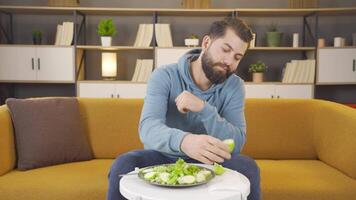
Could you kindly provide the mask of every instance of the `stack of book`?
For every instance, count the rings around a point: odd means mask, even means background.
[[[135,68],[134,74],[131,81],[134,82],[147,82],[152,72],[153,68],[153,60],[151,59],[137,59],[136,63]]]
[[[153,27],[155,28],[155,36],[157,43],[158,47],[172,47],[173,45],[171,33],[170,24],[156,24],[153,26],[153,24],[140,24],[137,32],[136,39],[134,45],[136,47],[149,47],[151,43],[153,36]]]
[[[156,40],[158,47],[173,47],[172,38],[171,33],[170,24],[155,24],[155,34]]]
[[[55,45],[64,45],[69,46],[72,44],[74,32],[74,23],[72,22],[63,22],[63,24],[61,24],[57,25],[57,29],[55,41]]]
[[[134,45],[136,47],[149,47],[151,43],[153,35],[153,24],[140,24],[138,30],[136,37],[136,39]]]
[[[283,83],[314,83],[315,71],[315,60],[291,60],[293,61],[287,63],[285,68],[284,73],[282,80]]]

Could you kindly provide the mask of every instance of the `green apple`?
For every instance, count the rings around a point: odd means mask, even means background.
[[[225,168],[221,165],[216,163],[214,163],[213,167],[213,171],[214,171],[216,175],[220,175],[224,173],[225,172]]]
[[[224,143],[228,145],[229,149],[229,152],[232,153],[235,147],[235,143],[233,139],[227,139],[223,141]]]

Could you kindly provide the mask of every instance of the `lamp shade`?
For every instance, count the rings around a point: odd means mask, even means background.
[[[116,53],[108,52],[103,52],[102,55],[102,77],[107,78],[113,78],[117,76],[117,55]]]

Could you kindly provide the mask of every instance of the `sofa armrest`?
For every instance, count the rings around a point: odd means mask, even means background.
[[[12,170],[15,166],[16,158],[15,149],[14,138],[14,134],[12,122],[10,114],[6,106],[4,106],[6,105],[0,106],[0,157],[0,176]]]
[[[329,165],[341,171],[356,180],[356,110],[352,108],[339,104],[326,101],[320,101],[316,100],[317,107],[314,120],[314,143],[319,159]]]

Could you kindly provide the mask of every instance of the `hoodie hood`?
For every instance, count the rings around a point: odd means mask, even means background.
[[[196,92],[203,94],[213,93],[218,89],[222,87],[227,80],[226,79],[223,83],[217,84],[212,84],[208,90],[202,91],[194,82],[191,74],[190,65],[192,61],[198,58],[201,52],[201,49],[193,49],[188,52],[181,57],[178,62],[178,70],[180,75],[183,79],[183,80],[188,87]]]

